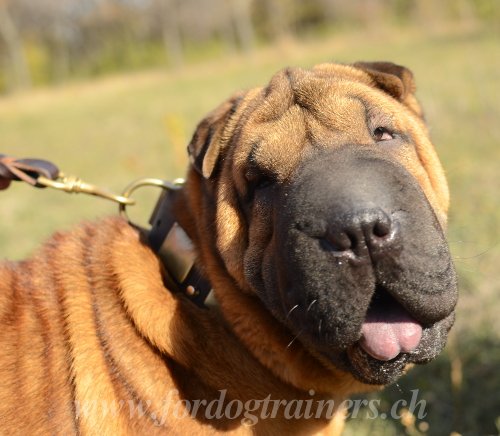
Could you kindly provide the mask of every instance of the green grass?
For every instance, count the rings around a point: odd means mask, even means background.
[[[347,427],[347,435],[429,434],[442,436],[453,431],[468,435],[497,434],[500,414],[500,300],[500,104],[500,80],[499,35],[492,32],[451,29],[425,36],[422,32],[390,30],[380,33],[333,34],[318,40],[289,42],[279,47],[262,49],[248,57],[223,58],[186,67],[176,72],[155,71],[105,79],[90,83],[76,83],[56,89],[37,91],[0,100],[0,152],[17,156],[45,157],[59,164],[65,172],[76,174],[89,181],[119,191],[131,180],[145,176],[172,178],[183,175],[187,162],[184,150],[195,125],[203,115],[235,90],[265,83],[275,71],[287,65],[309,66],[322,61],[390,60],[410,67],[414,72],[434,141],[448,174],[452,194],[449,239],[460,277],[461,293],[457,321],[446,352],[433,363],[413,370],[398,383],[372,398],[381,398],[381,408],[388,409],[396,399],[411,397],[411,390],[420,389],[419,399],[427,400],[427,417],[412,424],[411,420],[351,419]],[[27,255],[56,229],[67,228],[78,221],[116,213],[116,206],[98,199],[43,190],[17,184],[9,190],[0,193],[0,244],[2,257],[16,259]],[[142,221],[151,206],[149,202],[132,215]]]

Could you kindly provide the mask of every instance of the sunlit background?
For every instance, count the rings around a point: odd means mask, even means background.
[[[23,157],[39,157],[55,161],[63,171],[117,192],[135,178],[152,176],[170,179],[184,175],[187,162],[185,150],[195,125],[207,111],[237,90],[267,83],[273,73],[287,65],[308,67],[326,61],[389,60],[409,67],[415,74],[419,94],[439,154],[446,169],[452,192],[449,239],[460,277],[461,298],[456,325],[445,353],[433,363],[413,370],[397,384],[371,398],[381,398],[381,411],[388,411],[396,399],[411,399],[411,390],[419,389],[419,399],[427,400],[426,416],[421,419],[403,411],[403,419],[350,419],[346,435],[457,434],[468,435],[499,434],[500,428],[500,143],[500,0],[33,0],[0,0],[0,153]],[[80,221],[117,213],[117,207],[103,200],[36,189],[17,183],[0,193],[0,250],[3,258],[19,259],[32,253],[53,231],[66,229]],[[148,195],[131,213],[135,219],[144,223],[155,194]]]

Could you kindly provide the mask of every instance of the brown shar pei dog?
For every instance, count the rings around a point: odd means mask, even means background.
[[[176,193],[171,209],[175,222],[190,238],[196,253],[196,271],[211,285],[216,304],[201,308],[182,294],[172,293],[165,284],[168,269],[146,242],[143,233],[119,218],[106,219],[56,235],[28,261],[0,265],[0,425],[2,434],[63,434],[110,435],[133,434],[340,434],[345,411],[340,403],[353,393],[377,389],[398,379],[409,365],[428,362],[440,353],[453,322],[457,295],[456,276],[444,234],[449,198],[444,173],[428,136],[411,71],[391,63],[325,64],[307,70],[289,67],[275,75],[267,86],[236,95],[214,110],[200,123],[189,146],[191,162],[185,185]]]

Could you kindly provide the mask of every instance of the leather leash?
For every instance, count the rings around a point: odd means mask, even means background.
[[[116,202],[120,204],[131,205],[135,203],[132,199],[110,193],[94,185],[90,184],[75,176],[68,176],[58,170],[56,165],[49,161],[38,159],[17,159],[6,155],[0,154],[0,189],[4,189],[8,187],[11,181],[23,181],[37,188],[44,188],[49,187],[69,193],[83,193],[100,197]]]
[[[40,177],[44,177],[51,180],[56,180],[59,174],[59,169],[52,163],[46,160],[34,159],[16,159],[12,157],[0,154],[0,183],[0,189],[4,189],[8,187],[11,181],[23,181],[33,186],[40,188],[46,187],[43,185],[38,183],[37,180]]]
[[[165,281],[168,289],[175,295],[181,295],[199,307],[206,308],[217,305],[210,284],[202,275],[195,264],[197,255],[191,239],[175,220],[173,207],[175,198],[182,188],[183,180],[178,179],[172,183],[163,180],[150,178],[137,180],[129,185],[124,191],[122,195],[115,195],[73,176],[66,176],[51,162],[39,159],[17,159],[0,153],[0,190],[8,188],[11,181],[22,181],[38,188],[52,188],[70,193],[83,193],[100,197],[119,203],[120,207],[120,214],[126,218],[130,225],[138,229],[146,235],[148,243],[163,264]],[[148,230],[132,223],[126,214],[126,207],[136,203],[130,196],[137,189],[145,186],[155,186],[163,188],[149,221],[151,228]]]

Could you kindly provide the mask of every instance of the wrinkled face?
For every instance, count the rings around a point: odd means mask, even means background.
[[[361,64],[356,67],[326,64],[311,70],[286,70],[276,75],[267,88],[251,91],[225,104],[201,123],[190,147],[195,166],[205,179],[205,222],[215,222],[214,241],[217,256],[242,293],[254,294],[277,321],[287,329],[319,360],[350,372],[360,381],[371,384],[385,384],[397,379],[407,364],[427,362],[441,351],[453,321],[457,292],[455,273],[443,232],[448,204],[448,193],[445,179],[421,118],[420,109],[413,96],[413,80],[408,70],[391,64]]]

